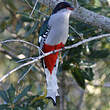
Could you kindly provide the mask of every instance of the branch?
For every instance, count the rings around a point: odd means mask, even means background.
[[[110,18],[106,17],[102,15],[100,15],[94,12],[89,10],[82,7],[79,7],[79,8],[74,11],[73,10],[72,17],[75,18],[77,20],[78,20],[87,24],[89,24],[93,26],[95,26],[106,31],[110,32]]]
[[[99,84],[87,83],[86,84],[86,85],[90,85],[96,87],[101,87],[110,88],[110,82],[104,82],[106,83]]]
[[[100,15],[96,13],[85,8],[79,6],[79,4],[76,8],[75,4],[76,6],[75,1],[78,5],[77,0],[74,0],[74,3],[73,4],[75,8],[75,10],[73,10],[72,17],[77,20],[78,20],[87,24],[89,24],[93,26],[95,26],[104,30],[110,32],[110,18],[106,17],[102,15]],[[56,4],[62,1],[65,1],[63,0],[39,0],[39,2],[49,7],[54,8]]]
[[[27,4],[29,7],[33,9],[33,8],[27,0],[24,0]]]
[[[37,49],[43,53],[43,51],[38,47],[40,46],[37,46],[29,42],[22,40],[18,40],[13,39],[9,40],[1,41],[0,44],[2,44],[12,42],[19,42],[27,44],[31,46],[32,46]]]
[[[39,0],[36,0],[35,4],[31,13],[29,17],[31,17],[37,5],[38,1]]]
[[[18,59],[16,56],[16,55],[13,54],[13,53],[6,50],[0,47],[0,52],[4,54],[6,54],[13,58]]]
[[[61,49],[56,50],[52,51],[49,52],[37,57],[31,61],[30,61],[19,66],[15,68],[9,72],[1,78],[0,77],[0,82],[1,82],[10,75],[14,72],[20,69],[25,66],[32,64],[43,58],[44,58],[44,57],[57,52],[61,52],[61,51],[73,48],[78,47],[78,46],[83,44],[87,42],[94,41],[92,40],[100,39],[105,37],[109,37],[110,35],[110,34],[105,34],[101,35],[89,38],[81,41],[77,43],[70,46],[67,46]],[[5,42],[4,40],[3,42]],[[0,43],[1,43],[1,42],[0,41]]]
[[[83,34],[82,33],[78,33],[77,30],[70,25],[69,24],[70,30],[71,28],[73,32],[75,32],[81,39],[83,36]]]
[[[37,10],[32,7],[30,3],[26,0],[24,0],[31,9],[33,9],[33,12],[30,13],[33,13],[34,11],[35,10],[39,12],[39,13],[47,17],[50,17],[48,15],[44,13],[39,10]],[[35,3],[34,8],[36,4],[37,3]],[[37,1],[36,0],[36,2],[37,2]],[[32,16],[31,17],[32,19]]]
[[[29,68],[24,74],[18,81],[19,84],[20,82],[20,81],[24,79],[24,78],[29,72],[33,67],[34,65],[33,63]]]

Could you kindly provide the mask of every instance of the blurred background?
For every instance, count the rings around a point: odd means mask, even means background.
[[[58,106],[54,107],[51,100],[45,99],[46,83],[44,72],[42,67],[40,61],[34,64],[26,66],[19,70],[15,72],[7,78],[0,83],[0,110],[110,110],[110,50],[110,37],[109,37],[89,42],[82,45],[78,47],[62,52],[63,64],[61,62],[59,65],[59,70],[57,75],[58,77],[58,83],[60,88],[59,91],[61,97],[57,99],[57,105]],[[24,40],[38,46],[38,36],[40,32],[41,34],[40,28],[45,19],[48,18],[52,11],[52,9],[38,2],[35,10],[32,16],[33,17],[29,17],[35,4],[36,0],[0,0],[0,42],[6,40],[12,40],[10,39],[19,40]],[[16,67],[29,61],[33,59],[30,58],[38,56],[38,49],[33,46],[29,45],[25,43],[17,42],[9,42],[0,44],[0,78],[7,73]],[[70,36],[66,45],[71,45],[80,41],[84,39],[103,34],[107,32],[101,29],[97,28],[76,20],[70,17],[70,23],[69,36]],[[78,0],[79,4],[84,7],[94,12],[105,16],[110,17],[110,0]],[[66,0],[69,2],[73,3],[73,0]],[[77,37],[79,36],[83,37],[80,39]],[[73,30],[76,29],[77,33]]]

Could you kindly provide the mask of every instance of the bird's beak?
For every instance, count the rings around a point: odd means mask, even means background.
[[[73,7],[67,7],[67,9],[71,10],[75,10],[74,9]]]

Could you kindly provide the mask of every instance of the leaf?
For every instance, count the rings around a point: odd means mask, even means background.
[[[9,107],[8,109],[9,105],[7,104],[0,104],[0,110],[11,110]]]
[[[5,3],[9,5],[10,8],[16,11],[17,10],[14,4],[14,0],[5,0]]]
[[[48,22],[49,18],[47,18],[44,22],[40,29],[40,30],[39,36],[41,36],[47,31],[48,27]]]
[[[7,28],[9,20],[10,20],[10,17],[8,16],[4,17],[3,17],[0,22],[0,32],[2,32]]]
[[[7,91],[9,98],[10,102],[12,103],[15,97],[15,89],[12,84],[11,85]]]
[[[76,67],[77,68],[75,68],[72,70],[72,74],[74,77],[76,81],[81,88],[85,89],[85,80],[83,75],[80,69]]]
[[[9,99],[5,90],[4,91],[0,91],[0,97],[7,103],[9,103]]]
[[[85,72],[83,72],[84,78],[88,80],[88,81],[92,81],[93,79],[94,74],[93,73],[92,68],[85,68]]]
[[[110,53],[108,50],[93,50],[90,55],[87,56],[90,58],[99,58],[97,59],[102,58],[103,58],[107,57]]]
[[[25,88],[24,89],[21,93],[17,96],[16,97],[14,100],[14,103],[16,103],[21,100],[24,96],[26,96],[28,91],[30,91],[31,87],[30,85]]]
[[[28,108],[24,107],[17,106],[13,109],[16,110],[30,110]]]
[[[38,26],[38,22],[37,21],[29,31],[25,33],[24,37],[27,37],[34,32],[34,31],[37,27]]]
[[[31,105],[31,106],[35,108],[39,108],[40,106],[41,110],[45,110],[43,109],[46,108],[47,104],[44,99],[40,99],[38,100]]]
[[[20,21],[18,21],[16,25],[16,33],[20,32],[19,31],[22,27],[22,22]]]
[[[21,16],[21,17],[20,21],[23,22],[32,22],[33,20],[33,18],[30,18],[28,13],[26,12],[17,11],[16,14],[20,14]]]
[[[24,22],[30,22],[34,20],[28,16],[24,15],[21,17],[21,21]]]

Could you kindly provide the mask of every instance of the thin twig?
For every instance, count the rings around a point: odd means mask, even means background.
[[[41,14],[47,17],[48,17],[50,16],[44,13],[39,10],[35,10],[37,11]],[[32,10],[33,9],[32,5],[26,0],[25,1],[29,6]],[[32,16],[31,15],[31,17],[32,17]]]
[[[23,0],[30,6],[28,7],[33,8],[27,0]]]
[[[24,74],[18,81],[19,84],[20,82],[20,81],[24,79],[24,78],[29,72],[35,64],[32,64],[29,68]]]
[[[104,35],[100,35],[93,37],[91,37],[87,39],[85,39],[77,43],[70,46],[65,47],[65,49],[69,49],[73,48],[78,47],[78,46],[83,44],[94,40],[99,39],[106,37],[110,37],[110,34],[102,34]]]
[[[39,0],[36,0],[35,4],[31,13],[30,16],[31,17],[37,5],[38,1]]]
[[[1,41],[0,44],[8,43],[9,42],[19,42],[27,44],[32,46],[36,48],[43,53],[45,53],[38,47],[40,46],[37,46],[29,42],[22,40],[18,40],[13,39],[9,40]]]
[[[65,50],[77,47],[80,45],[85,44],[83,43],[89,42],[94,40],[99,39],[106,37],[109,37],[110,35],[110,34],[104,34],[102,35],[101,35],[89,38],[81,41],[77,43],[70,46],[67,46],[61,49],[56,50],[52,51],[51,51],[40,56],[36,57],[37,58],[33,60],[23,64],[15,68],[9,72],[1,78],[0,77],[0,82],[1,82],[10,75],[14,72],[20,69],[25,66],[32,64],[45,57],[46,56],[47,56],[54,53],[59,52],[63,50]]]
[[[28,58],[22,59],[16,62],[16,63],[20,63],[28,60],[32,60],[36,58],[37,57],[30,57]]]
[[[69,26],[81,39],[82,37],[82,33],[78,33],[75,28],[73,28],[70,24]]]
[[[4,54],[6,54],[13,58],[18,59],[14,53],[13,55],[13,53],[6,50],[2,48],[0,48],[0,52]]]

